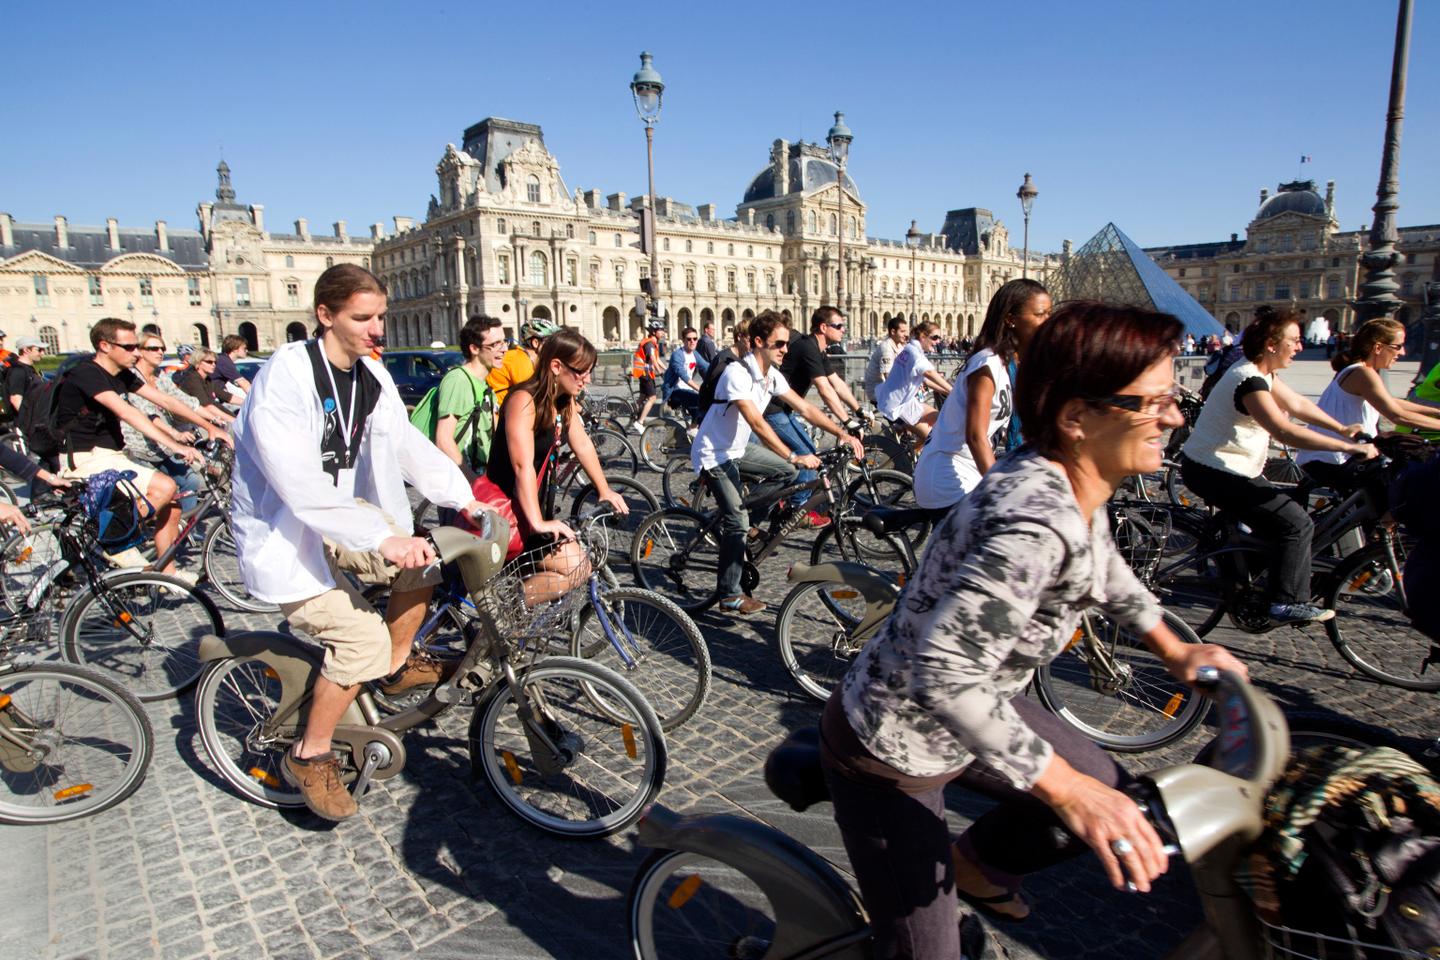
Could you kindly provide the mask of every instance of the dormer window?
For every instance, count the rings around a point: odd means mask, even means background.
[[[532,203],[541,203],[541,188],[539,179],[535,174],[528,177],[526,186],[527,196],[527,200]]]

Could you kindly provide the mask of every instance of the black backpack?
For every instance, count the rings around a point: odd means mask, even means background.
[[[721,375],[729,364],[739,359],[730,349],[721,350],[719,354],[710,366],[698,392],[696,424],[702,423],[709,409],[715,403],[715,395]]]
[[[57,375],[54,379],[47,381],[42,379],[30,382],[22,401],[22,406],[16,417],[16,424],[23,435],[32,454],[41,459],[57,456],[65,446],[67,425],[59,424],[59,397],[60,389],[66,379],[66,375]]]

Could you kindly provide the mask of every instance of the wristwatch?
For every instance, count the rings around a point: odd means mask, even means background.
[[[787,459],[787,464],[794,465],[797,459],[798,459],[798,455],[792,450]]]

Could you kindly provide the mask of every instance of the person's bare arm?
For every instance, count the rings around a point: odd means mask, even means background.
[[[227,432],[217,426],[217,421],[223,423],[232,422],[234,418],[222,412],[218,418],[209,413],[213,408],[200,408],[208,412],[202,414],[183,402],[161,391],[152,384],[147,383],[137,389],[136,393],[162,409],[181,419],[194,423],[205,430],[210,439],[218,439],[232,446],[233,442]]]
[[[832,384],[839,399],[850,409],[842,419],[847,419],[852,413],[857,414],[861,411],[861,405],[848,384],[839,373],[831,373],[825,379]]]
[[[609,504],[620,514],[628,514],[628,506],[623,498],[612,490],[605,475],[592,441],[586,431],[581,417],[571,415],[567,433],[567,438],[573,452],[582,469],[595,487],[598,499]]]
[[[1301,428],[1292,422],[1270,391],[1257,391],[1246,395],[1242,402],[1249,414],[1273,437],[1289,446],[1302,449],[1339,452],[1373,457],[1377,454],[1373,445],[1356,443]],[[1315,424],[1342,434],[1346,428],[1321,412],[1322,417],[1327,422]]]
[[[1361,367],[1347,377],[1341,386],[1346,392],[1360,397],[1376,408],[1383,417],[1393,423],[1419,429],[1440,430],[1440,411],[1395,398],[1386,389],[1379,375],[1368,367]]]
[[[859,460],[864,458],[863,446],[858,439],[850,435],[838,424],[817,407],[807,401],[792,389],[778,396],[779,398],[807,421],[840,440],[849,444]]]
[[[992,404],[996,386],[993,376],[987,366],[982,366],[967,378],[965,440],[979,471],[982,476],[993,467],[996,458],[988,432],[990,408]]]
[[[1295,391],[1277,377],[1271,384],[1271,392],[1279,409],[1303,422],[1324,428],[1346,436],[1353,436],[1353,428],[1339,423],[1321,409],[1312,401]]]
[[[952,384],[947,381],[941,376],[933,370],[926,370],[923,375],[925,384],[942,396],[948,396],[953,388]]]
[[[814,384],[822,400],[837,418],[843,422],[850,416],[851,411],[844,404],[839,394],[836,390],[829,375],[814,379]]]
[[[176,442],[161,431],[140,411],[123,399],[115,391],[107,390],[95,395],[94,401],[108,409],[139,432],[162,448],[177,454],[192,463],[198,461],[200,454],[192,447]]]
[[[738,399],[733,401],[742,416],[763,445],[781,457],[807,468],[813,468],[819,465],[818,457],[802,454],[797,456],[779,437],[765,420],[760,409],[752,400]]]
[[[459,421],[458,417],[450,414],[439,418],[436,424],[436,433],[434,443],[451,461],[458,465],[462,463],[463,457],[454,439],[454,432]]]

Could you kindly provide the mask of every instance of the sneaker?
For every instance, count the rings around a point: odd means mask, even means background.
[[[739,595],[722,599],[718,606],[723,611],[745,615],[749,615],[761,612],[766,609],[766,604],[751,597],[743,595]]]
[[[638,421],[634,421],[631,425],[631,430],[638,435],[643,434],[645,423]]]
[[[304,760],[295,757],[292,751],[287,751],[281,763],[281,769],[285,780],[299,789],[308,808],[319,817],[333,821],[341,821],[358,813],[358,805],[340,779],[338,754],[332,751]]]
[[[832,521],[830,517],[819,513],[813,510],[809,510],[806,515],[807,525],[812,528],[822,528],[830,525]]]
[[[1323,622],[1334,618],[1335,613],[1334,609],[1329,609],[1306,603],[1290,603],[1286,604],[1272,604],[1269,609],[1270,618],[1280,624],[1294,623]]]
[[[451,678],[458,667],[458,661],[443,661],[423,650],[412,650],[404,665],[397,671],[379,684],[380,690],[387,695],[394,695],[415,687],[439,684]]]

